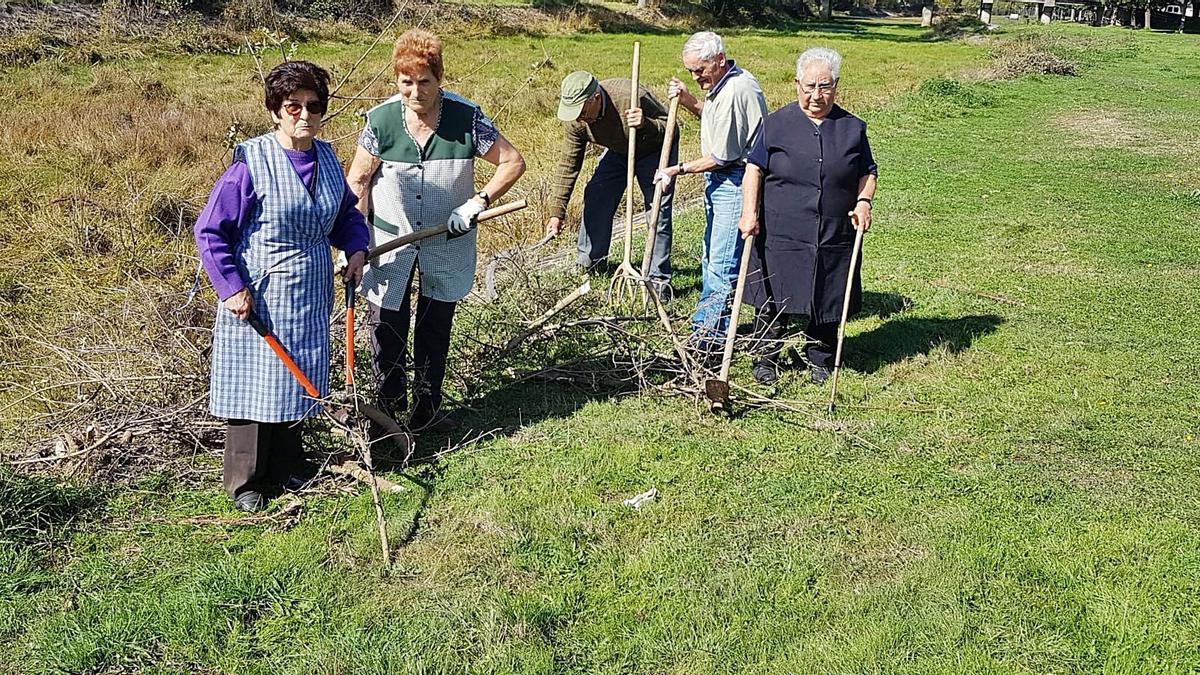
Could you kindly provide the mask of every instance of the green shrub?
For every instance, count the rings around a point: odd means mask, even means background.
[[[924,81],[918,88],[918,94],[930,102],[939,105],[950,105],[962,108],[981,108],[989,106],[994,102],[991,95],[983,91],[979,87],[963,83],[957,80],[945,78],[934,78]]]

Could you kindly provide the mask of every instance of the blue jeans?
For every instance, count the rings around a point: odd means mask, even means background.
[[[743,244],[737,225],[742,210],[742,179],[745,167],[736,166],[705,173],[705,203],[706,221],[701,262],[702,289],[696,310],[692,316],[692,330],[695,337],[704,342],[718,341],[724,338],[729,322],[728,304],[738,273]]]
[[[627,181],[627,156],[607,149],[600,159],[593,175],[585,187],[583,215],[577,245],[577,264],[588,267],[608,257],[611,242],[614,216],[622,203]],[[650,278],[660,282],[669,282],[671,275],[670,254],[672,243],[672,213],[674,182],[663,193],[659,211],[658,230],[651,259]],[[649,208],[654,192],[653,176],[658,166],[660,152],[656,151],[635,160],[635,177],[643,196],[645,209]],[[643,252],[635,243],[631,256],[634,268],[640,268]],[[675,139],[670,153],[669,166],[678,160],[678,139]]]

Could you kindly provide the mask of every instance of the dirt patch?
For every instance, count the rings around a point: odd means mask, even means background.
[[[1175,135],[1169,132],[1176,125],[1148,122],[1144,116],[1125,111],[1103,110],[1083,110],[1063,113],[1050,121],[1051,126],[1062,131],[1079,145],[1086,148],[1127,150],[1138,153],[1155,155],[1184,153],[1191,154],[1200,154],[1200,143],[1189,133]]]

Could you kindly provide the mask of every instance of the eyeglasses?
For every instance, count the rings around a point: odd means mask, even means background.
[[[836,87],[838,82],[803,83],[798,80],[795,80],[805,94],[811,94],[817,91],[824,93],[831,93]]]
[[[302,110],[307,109],[310,115],[324,115],[327,109],[327,104],[318,100],[306,103],[302,103],[290,101],[283,104],[283,110],[289,115],[293,117],[299,117]]]

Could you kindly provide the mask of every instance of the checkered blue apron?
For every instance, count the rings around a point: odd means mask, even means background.
[[[332,306],[332,262],[328,239],[345,189],[341,168],[330,145],[316,140],[318,169],[312,194],[302,182],[272,132],[240,144],[235,151],[235,159],[244,159],[260,202],[235,247],[235,259],[243,279],[247,279],[256,311],[323,396],[328,392],[329,323]],[[297,420],[317,414],[319,408],[251,326],[219,306],[212,347],[210,410],[214,416],[272,423]]]

